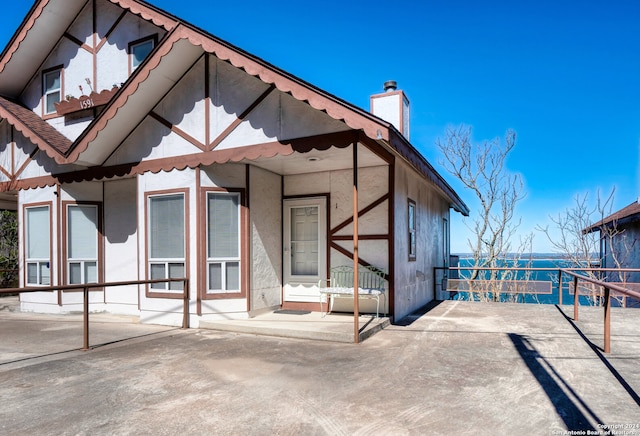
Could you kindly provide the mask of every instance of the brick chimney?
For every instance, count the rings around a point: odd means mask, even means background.
[[[370,112],[390,123],[409,140],[410,130],[410,118],[409,101],[402,90],[397,90],[397,82],[391,80],[384,83],[384,93],[373,95],[370,98]]]

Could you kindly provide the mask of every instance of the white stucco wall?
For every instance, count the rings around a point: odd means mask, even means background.
[[[108,41],[102,46],[95,56],[68,38],[63,37],[42,65],[23,92],[20,99],[25,105],[41,116],[43,99],[42,70],[63,66],[62,99],[68,96],[79,97],[83,95],[89,95],[92,90],[98,92],[107,89],[111,89],[114,84],[119,85],[127,80],[129,73],[129,57],[128,53],[129,43],[156,34],[160,40],[166,32],[135,15],[128,13],[123,20],[114,27],[122,11],[120,7],[104,0],[97,0],[96,5],[96,23],[97,31],[96,46],[111,31]],[[93,24],[93,1],[88,3],[68,30],[68,33],[90,47],[94,47]],[[77,138],[87,126],[93,117],[92,112],[86,112],[87,117],[78,119],[75,115],[70,117],[55,117],[47,121],[71,140]]]
[[[395,252],[395,319],[398,320],[426,304],[434,299],[434,266],[444,266],[444,250],[443,220],[449,216],[449,205],[433,186],[417,176],[415,172],[402,161],[398,161],[395,170],[395,240],[394,244]],[[416,202],[416,259],[409,261],[408,210],[408,198]]]
[[[156,113],[183,131],[203,144],[205,143],[205,89],[204,62],[202,59],[198,64],[188,72],[185,76],[163,100],[153,109]],[[166,138],[165,142],[172,139]],[[171,148],[172,144],[166,144]]]
[[[119,180],[108,181],[104,182],[104,260],[105,282],[135,281],[143,279],[138,274],[138,269],[130,266],[139,264],[139,256],[136,224],[138,215],[136,208],[137,203],[136,198],[137,194],[135,178]],[[143,287],[133,285],[105,289],[105,302],[111,306],[109,310],[116,313],[134,314],[138,312],[139,292],[143,291]]]
[[[280,196],[281,177],[273,173],[251,166],[250,173],[251,257],[251,310],[258,310],[280,305],[282,301],[282,204]]]
[[[3,147],[0,150],[0,156],[1,164],[6,171],[10,174],[17,174],[17,179],[22,180],[37,177],[47,176],[53,173],[63,173],[71,170],[73,166],[63,167],[57,164],[42,151],[37,152],[32,159],[30,157],[36,149],[35,145],[18,131],[7,126],[2,129],[4,130],[2,143]],[[12,129],[13,131],[13,144],[11,141]]]

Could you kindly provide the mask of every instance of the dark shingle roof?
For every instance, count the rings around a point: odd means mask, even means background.
[[[640,220],[640,201],[636,201],[618,211],[606,217],[600,221],[583,230],[586,233],[597,231],[601,227],[610,225],[615,222],[620,224],[622,223],[635,221]]]
[[[46,145],[50,146],[62,154],[66,153],[69,149],[72,143],[69,139],[40,117],[31,110],[22,106],[19,104],[0,96],[0,117],[5,119],[25,136],[41,148]]]

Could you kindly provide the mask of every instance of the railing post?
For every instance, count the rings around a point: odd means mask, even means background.
[[[610,290],[607,286],[604,289],[604,298],[605,296],[604,305],[604,352],[608,354],[610,351],[610,311],[611,313],[610,304]]]
[[[189,286],[189,282],[187,278],[183,282],[183,322],[182,329],[189,329],[189,301],[190,297]]]
[[[578,321],[578,312],[579,303],[578,282],[578,277],[574,275],[574,321]]]
[[[563,302],[563,297],[562,293],[563,283],[562,271],[560,268],[558,275],[559,279],[558,286],[558,301],[559,306],[562,306]]]
[[[84,337],[83,346],[82,350],[85,351],[89,350],[89,289],[86,285],[83,289],[83,323]]]

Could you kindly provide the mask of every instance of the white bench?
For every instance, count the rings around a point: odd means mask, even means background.
[[[328,307],[328,312],[332,312],[334,300],[338,298],[350,298],[352,301],[354,297],[354,275],[353,268],[348,266],[339,266],[331,269],[329,279],[319,281],[318,285],[320,294],[320,310],[323,315],[323,299],[327,299]],[[383,297],[383,303],[386,303],[385,272],[381,269],[374,267],[369,267],[361,266],[358,271],[358,298],[371,299],[376,299],[376,318],[379,318],[380,298]],[[323,281],[325,285],[323,288]]]

